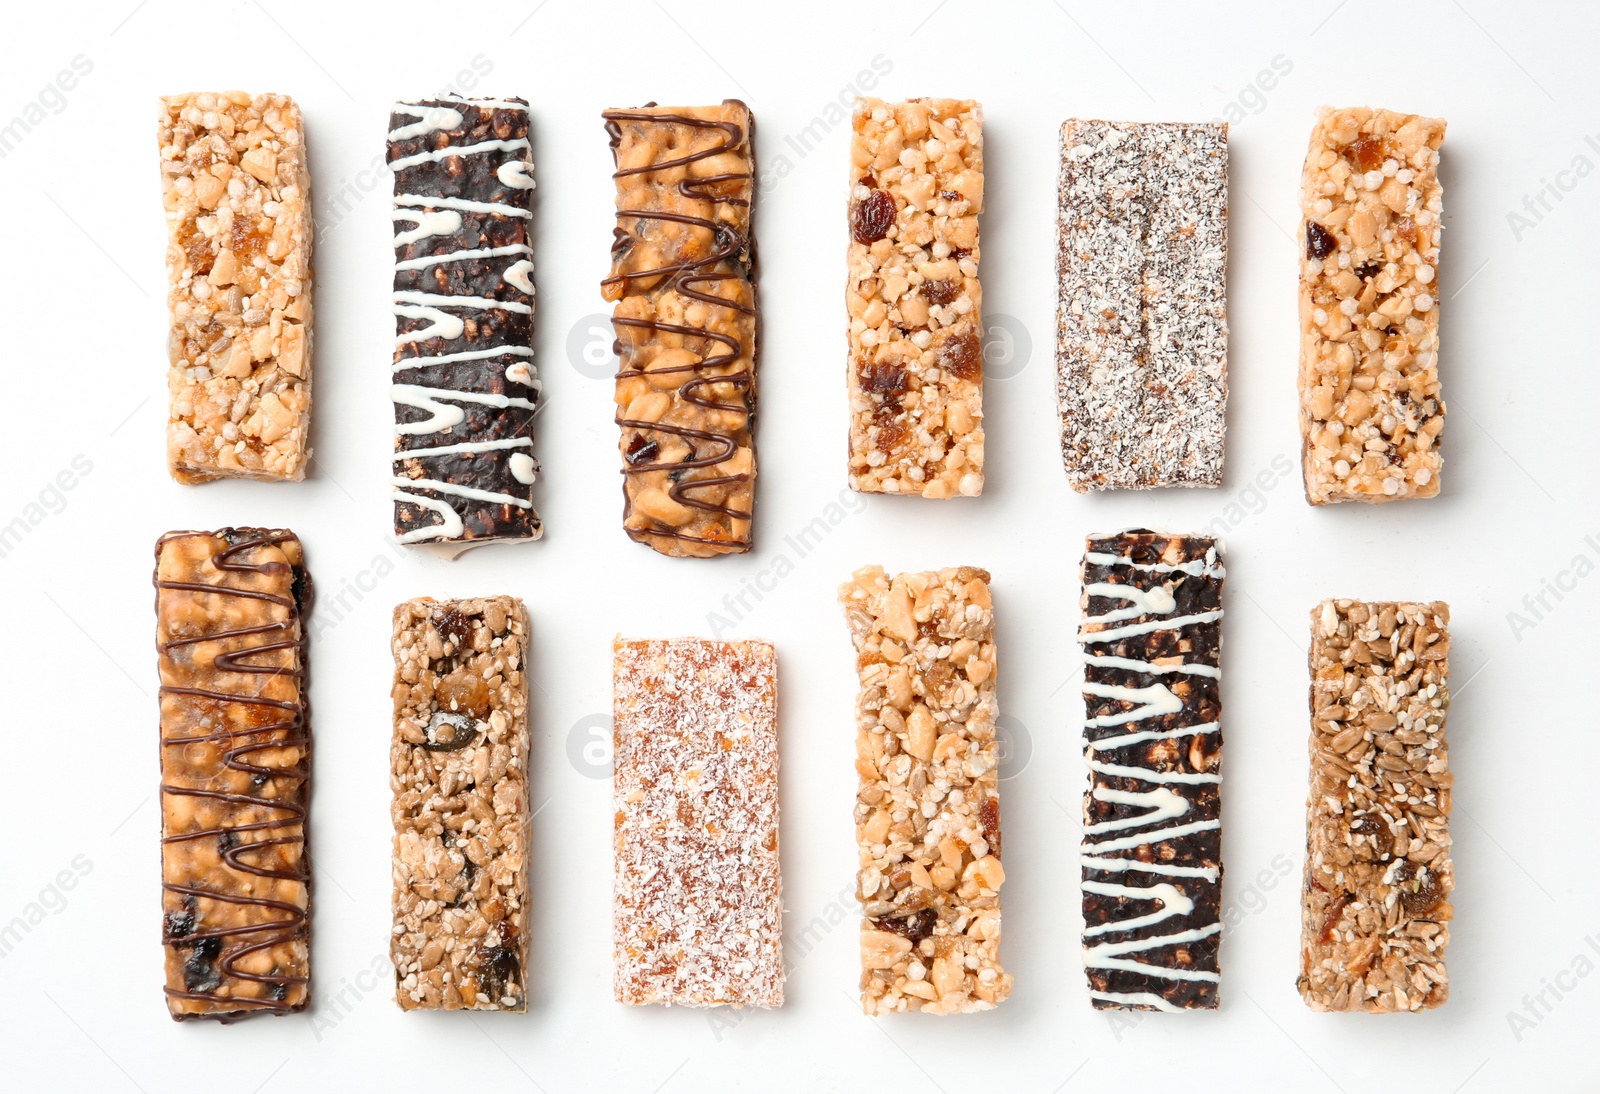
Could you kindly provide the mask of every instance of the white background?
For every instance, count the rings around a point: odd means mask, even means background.
[[[0,124],[23,111],[77,54],[93,68],[1,161],[6,422],[0,525],[22,516],[30,531],[0,562],[8,612],[6,829],[0,852],[0,921],[37,919],[0,958],[0,1040],[10,1089],[853,1090],[1104,1090],[1158,1080],[1184,1090],[1595,1089],[1593,1032],[1600,1009],[1593,796],[1597,756],[1591,681],[1600,537],[1593,472],[1595,257],[1600,181],[1556,172],[1600,160],[1595,12],[1577,5],[1348,3],[1192,5],[805,3],[617,3],[389,4],[364,14],[330,2],[121,3],[14,7],[0,48]],[[314,664],[315,1011],[227,1027],[170,1022],[161,994],[151,544],[168,528],[288,524],[303,537],[322,601]],[[1225,939],[1221,1012],[1115,1021],[1089,1008],[1077,949],[1081,702],[1075,687],[1076,570],[1084,533],[1134,524],[1190,530],[1227,527],[1225,902],[1241,922]],[[391,101],[436,93],[477,59],[492,70],[472,91],[531,101],[537,166],[538,360],[549,402],[539,419],[541,543],[481,549],[452,564],[389,546],[389,177],[375,173]],[[623,537],[610,385],[577,369],[599,299],[613,220],[603,107],[715,101],[730,95],[753,105],[768,186],[757,207],[764,313],[757,552],[708,562],[666,560]],[[608,711],[611,636],[710,633],[720,603],[784,554],[794,570],[726,632],[775,640],[781,656],[784,886],[791,971],[785,1007],[731,1021],[688,1009],[626,1009],[610,996],[610,782],[584,770],[585,717]],[[942,1020],[862,1018],[855,999],[853,659],[833,590],[867,562],[903,569],[970,563],[993,571],[1007,724],[1005,959],[1017,988],[997,1012]],[[1211,120],[1232,107],[1230,427],[1225,490],[1081,497],[1068,490],[1057,452],[1053,349],[1056,129],[1066,116]],[[971,95],[986,105],[985,307],[1032,341],[987,387],[988,488],[978,501],[870,498],[802,559],[783,542],[840,498],[845,428],[843,271],[847,125],[833,126],[806,155],[789,142],[881,55],[884,96]],[[1295,992],[1306,753],[1306,613],[1324,595],[1449,600],[1453,610],[1456,909],[1448,1006],[1420,1017],[1312,1015]],[[389,999],[389,614],[401,598],[486,593],[524,597],[534,619],[533,954],[530,1015],[401,1014]],[[315,474],[303,484],[174,485],[164,473],[165,335],[163,232],[153,120],[158,93],[233,87],[294,93],[306,113],[318,213]],[[1315,105],[1371,102],[1446,117],[1442,376],[1449,405],[1443,495],[1435,501],[1311,510],[1300,496],[1295,407],[1295,190]],[[1571,188],[1517,231],[1507,217],[1548,179]],[[68,492],[39,495],[77,455],[93,464]],[[1522,600],[1558,578],[1572,589],[1533,616]]]

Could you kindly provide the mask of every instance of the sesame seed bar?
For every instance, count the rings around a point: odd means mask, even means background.
[[[855,818],[859,853],[858,896],[861,902],[862,1009],[869,1016],[913,1010],[945,1015],[991,1009],[1009,996],[1013,983],[999,959],[1001,863],[995,648],[988,572],[970,566],[890,577],[878,566],[859,569],[839,593],[856,652],[860,684],[856,706],[858,791]]]
[[[982,107],[972,100],[926,98],[894,103],[861,97],[854,108],[851,153],[847,303],[849,319],[849,483],[856,491],[940,498],[981,494],[984,456],[982,396],[983,362],[978,218],[983,206]]]
[[[532,454],[532,427],[540,386],[532,364],[533,266],[530,239],[532,179],[528,106],[523,99],[446,99],[394,104],[387,141],[387,160],[394,175],[394,310],[396,326],[391,394],[395,416],[393,467],[394,528],[399,542],[429,544],[445,553],[456,553],[486,541],[539,539],[543,528],[531,498],[539,465]]]
[[[1201,535],[1165,535],[1138,529],[1088,537],[1082,567],[1080,644],[1084,653],[1085,757],[1091,780],[1083,802],[1082,889],[1084,957],[1092,1004],[1097,1008],[1175,1011],[1218,1007],[1222,875],[1220,794],[1222,747],[1220,679],[1223,568],[1215,538]]]
[[[311,747],[306,694],[305,614],[311,585],[299,540],[288,530],[228,528],[213,532],[170,532],[157,542],[155,571],[160,718],[163,934],[167,1007],[174,1020],[210,1018],[228,1022],[260,1013],[283,1014],[305,1010],[310,998],[310,870],[306,839]]]
[[[783,1003],[782,908],[778,842],[779,813],[775,649],[758,641],[724,642],[700,639],[618,640],[614,644],[614,988],[617,1001],[628,1005],[745,1006],[776,1007]]]
[[[1445,603],[1399,603],[1328,599],[1312,611],[1310,778],[1302,917],[1302,963],[1297,985],[1309,1008],[1320,1011],[1412,1012],[1441,1006],[1449,997],[1445,961],[1454,880],[1449,827],[1452,785],[1445,728],[1448,706],[1449,608]]]
[[[1343,501],[1381,502],[1437,495],[1442,457],[1438,448],[1445,411],[1438,375],[1439,305],[1437,294],[1442,194],[1437,168],[1446,121],[1379,109],[1323,107],[1312,133],[1302,181],[1301,270],[1299,306],[1302,333],[1299,378],[1305,493],[1311,505]]]
[[[602,282],[603,298],[615,302],[613,317],[620,363],[614,394],[624,482],[624,528],[630,538],[670,557],[707,557],[751,550],[756,467],[754,440],[758,323],[755,246],[750,228],[754,194],[753,117],[743,102],[729,99],[717,106],[616,109],[603,112],[615,162],[617,223],[609,275]]]
[[[298,105],[286,95],[232,92],[176,95],[161,99],[159,134],[162,188],[168,229],[169,385],[168,462],[171,477],[187,485],[233,476],[272,481],[300,481],[310,457],[312,286],[311,251],[314,232],[303,122]]]
[[[1227,392],[1226,256],[1227,252],[1227,123],[1143,123],[1072,119],[1062,124],[1059,191],[1057,384],[1063,456],[1070,484],[1076,491],[1220,486],[1223,474]]]
[[[529,752],[527,654],[530,624],[523,602],[507,595],[437,602],[426,597],[401,603],[394,611],[392,647],[395,661],[394,714],[390,781],[393,794],[393,924],[390,952],[396,975],[396,1001],[403,1010],[526,1010],[529,945],[528,902]]]

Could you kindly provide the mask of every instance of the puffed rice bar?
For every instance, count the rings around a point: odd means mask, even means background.
[[[1323,109],[1312,134],[1302,182],[1300,320],[1302,332],[1299,380],[1305,492],[1311,505],[1342,501],[1382,502],[1437,495],[1442,457],[1438,447],[1445,414],[1438,373],[1439,331],[1438,269],[1442,226],[1442,194],[1437,169],[1446,121],[1372,108]]]
[[[865,97],[856,102],[851,150],[847,307],[849,319],[849,482],[858,491],[943,498],[978,495],[983,487],[984,442],[982,400],[983,359],[978,217],[983,208],[982,106],[971,100],[927,98],[892,104]]]
[[[159,134],[162,182],[168,230],[167,258],[170,311],[168,461],[171,477],[186,485],[230,477],[289,482],[303,480],[310,457],[312,286],[311,251],[314,232],[303,123],[298,105],[286,95],[233,92],[176,95],[161,99]]]
[[[859,569],[839,593],[856,651],[860,685],[857,702],[857,770],[860,780],[855,815],[859,854],[858,897],[861,902],[861,1005],[869,1016],[908,1010],[948,1014],[990,1009],[1008,997],[1013,981],[1000,964],[1000,888],[1006,876],[1001,861],[995,650],[988,572],[971,566],[889,577],[879,566]]]
[[[391,770],[393,841],[393,925],[390,952],[396,975],[396,1001],[403,1010],[526,1010],[529,949],[528,897],[529,755],[527,653],[530,625],[524,604],[511,596],[495,596],[439,602],[424,597],[399,604],[394,613],[392,644],[395,666]]]
[[[1449,899],[1454,880],[1449,827],[1453,779],[1449,769],[1445,725],[1448,708],[1449,609],[1445,603],[1395,603],[1329,599],[1312,611],[1310,779],[1302,918],[1302,964],[1297,986],[1309,1008],[1321,1011],[1414,1012],[1442,1005],[1449,996],[1444,955],[1453,911]]]

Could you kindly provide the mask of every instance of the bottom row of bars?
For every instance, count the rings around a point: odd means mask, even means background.
[[[246,528],[168,534],[157,543],[166,993],[173,1017],[223,1019],[303,1010],[309,1005],[310,868],[305,839],[310,766],[305,617],[311,590],[299,540],[289,531]],[[1222,563],[1214,539],[1137,530],[1089,538],[1081,569],[1087,789],[1081,852],[1084,962],[1095,1007],[1176,1010],[1217,1007],[1222,926],[1220,828]],[[991,1009],[1013,986],[1000,961],[1002,863],[993,610],[987,572],[968,567],[891,576],[872,566],[858,571],[839,594],[857,653],[857,806],[863,1009],[868,1015],[911,1010],[943,1014]],[[783,1002],[782,907],[779,869],[776,656],[764,641],[618,640],[614,647],[614,994],[623,1004],[778,1006]],[[1443,1004],[1452,875],[1447,744],[1448,607],[1444,604],[1326,600],[1312,612],[1311,760],[1299,991],[1314,1010],[1415,1011]],[[526,1010],[529,947],[527,611],[517,598],[403,602],[394,612],[394,729],[391,754],[396,1001],[404,1009]]]

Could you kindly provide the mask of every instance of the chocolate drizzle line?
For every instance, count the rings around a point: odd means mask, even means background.
[[[749,236],[720,220],[659,211],[618,209],[612,256],[630,247],[633,237],[622,221],[664,220],[705,228],[724,245],[699,259],[605,277],[601,285],[623,284],[623,298],[629,295],[629,282],[668,276],[668,287],[686,298],[756,317],[756,309],[705,291],[697,286],[742,279],[737,257],[751,247]],[[753,372],[749,370],[707,377],[699,374],[740,361],[746,349],[738,338],[691,326],[613,316],[613,325],[681,335],[723,345],[725,351],[704,356],[698,363],[660,370],[662,374],[680,372],[692,374],[677,390],[677,398],[693,406],[742,414],[746,430],[754,424]],[[615,162],[622,137],[621,121],[722,130],[726,138],[718,145],[674,159],[614,171],[614,180],[684,166],[740,148],[746,138],[744,127],[734,122],[706,120],[679,114],[612,110],[603,113]],[[729,458],[739,448],[732,433],[714,433],[662,422],[645,422],[623,418],[619,412],[614,421],[619,427],[676,436],[687,440],[695,458],[681,462],[624,463],[622,475],[711,467]],[[725,515],[731,520],[752,520],[753,512],[693,498],[688,491],[748,481],[749,475],[744,473],[673,482],[667,496],[684,506]],[[747,170],[679,181],[678,192],[686,198],[731,206],[750,207],[750,200],[718,194],[722,184],[748,182],[754,175]],[[715,539],[664,529],[628,529],[631,537],[654,536],[720,546],[735,551],[749,551],[751,538]],[[703,390],[724,383],[745,395],[741,402],[725,403],[706,397]],[[631,513],[631,499],[624,488],[624,521]],[[697,452],[694,440],[712,442],[709,451]],[[728,260],[734,268],[720,272],[717,267]],[[614,379],[631,375],[624,366]]]
[[[157,643],[163,659],[182,646],[261,635],[281,638],[214,655],[214,669],[246,677],[290,675],[297,679],[300,701],[296,703],[259,697],[259,686],[229,692],[162,684],[159,693],[280,710],[283,717],[269,723],[201,735],[161,738],[161,748],[255,737],[225,750],[222,767],[264,779],[307,781],[310,740],[306,698],[305,635],[300,623],[310,599],[310,580],[301,569],[292,597],[216,584],[161,580],[159,562],[163,547],[171,540],[193,536],[210,537],[229,544],[210,561],[220,573],[279,573],[290,568],[279,562],[249,563],[241,560],[257,549],[295,540],[289,531],[242,528],[214,532],[174,532],[162,537],[156,545],[158,614],[161,590],[265,600],[288,608],[288,617],[282,622],[210,632]],[[259,877],[300,882],[309,890],[311,878],[304,853],[296,871],[269,870],[250,863],[243,856],[258,849],[305,843],[307,814],[302,793],[300,802],[172,785],[163,781],[160,792],[263,808],[284,816],[249,824],[227,825],[162,837],[163,846],[197,839],[218,838],[223,845],[220,858],[233,870]],[[186,898],[254,906],[282,913],[282,917],[250,925],[190,933],[164,942],[170,946],[187,946],[210,939],[237,939],[246,943],[229,949],[225,940],[216,965],[221,976],[275,986],[309,984],[309,976],[248,973],[237,966],[252,954],[305,936],[309,928],[308,910],[285,902],[163,882],[163,890]],[[292,1004],[283,999],[241,997],[166,987],[168,996],[204,1001],[247,1013],[270,1012],[280,1014],[302,1009],[304,1002]],[[303,761],[293,767],[267,767],[245,758],[282,748],[299,748]],[[292,669],[262,664],[248,659],[285,650],[297,651]],[[286,830],[291,833],[246,842],[236,839],[242,833]],[[225,1023],[239,1017],[197,1012],[174,1015],[178,1018],[221,1017]]]

